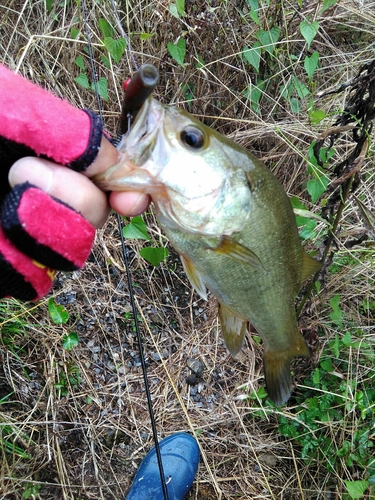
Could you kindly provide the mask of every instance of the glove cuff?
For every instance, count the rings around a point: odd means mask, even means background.
[[[99,151],[102,137],[103,130],[102,121],[100,117],[93,112],[89,110],[82,110],[90,117],[91,127],[88,140],[86,151],[77,159],[67,165],[70,168],[78,172],[85,171],[88,166],[94,161]]]

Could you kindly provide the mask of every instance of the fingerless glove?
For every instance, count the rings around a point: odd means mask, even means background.
[[[38,156],[81,172],[95,160],[102,138],[102,126],[100,118],[93,113],[76,108],[0,65],[0,208],[0,297],[10,296],[24,300],[36,300],[46,294],[51,288],[55,274],[54,269],[69,271],[82,267],[90,253],[96,230],[84,217],[66,204],[28,183],[18,185],[11,190],[8,181],[8,172],[13,163],[24,156]]]

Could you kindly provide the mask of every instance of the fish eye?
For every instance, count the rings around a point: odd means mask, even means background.
[[[199,128],[191,126],[189,126],[182,130],[180,136],[182,143],[190,148],[197,150],[201,149],[205,144],[206,138],[203,132]]]

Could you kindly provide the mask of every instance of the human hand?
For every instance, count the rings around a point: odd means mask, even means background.
[[[145,195],[137,193],[111,193],[108,198],[88,178],[104,170],[118,161],[118,152],[102,134],[101,124],[95,115],[78,110],[42,90],[0,66],[0,91],[5,105],[0,113],[0,204],[4,201],[2,209],[2,226],[0,230],[0,297],[11,296],[26,300],[35,300],[46,294],[52,286],[54,274],[53,269],[70,270],[82,267],[90,252],[96,228],[103,224],[111,207],[123,215],[137,215],[147,207],[148,199]],[[38,158],[33,155],[44,155],[54,162]],[[9,184],[7,179],[9,170]]]
[[[138,192],[119,192],[105,193],[89,180],[90,178],[118,162],[118,152],[110,142],[103,136],[100,149],[97,158],[84,172],[79,173],[50,161],[35,157],[24,157],[14,163],[9,171],[8,178],[11,187],[28,182],[39,188],[48,194],[62,201],[84,216],[95,228],[99,228],[104,224],[111,209],[127,217],[138,215],[146,210],[149,204],[149,196]]]

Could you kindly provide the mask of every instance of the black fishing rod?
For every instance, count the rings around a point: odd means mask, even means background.
[[[132,122],[144,103],[151,94],[158,82],[159,77],[158,70],[152,64],[146,64],[141,67],[126,84],[121,116],[120,119],[120,134],[130,131]],[[137,310],[135,300],[129,261],[129,250],[125,243],[122,230],[123,228],[121,217],[117,213],[117,221],[119,229],[121,241],[122,253],[126,271],[129,293],[134,321],[138,347],[142,369],[151,424],[162,488],[164,500],[169,500],[161,454],[157,433],[155,418],[152,403],[147,374],[147,370],[139,327]],[[88,27],[88,21],[85,0],[82,0],[82,9],[85,31],[88,47],[92,75],[96,96],[99,115],[103,121],[101,101],[98,90],[98,81],[97,74],[95,70],[91,39]],[[133,61],[134,67],[138,69],[128,38],[123,29],[115,6],[113,0],[110,0],[115,17],[123,36],[127,41],[127,46]]]

